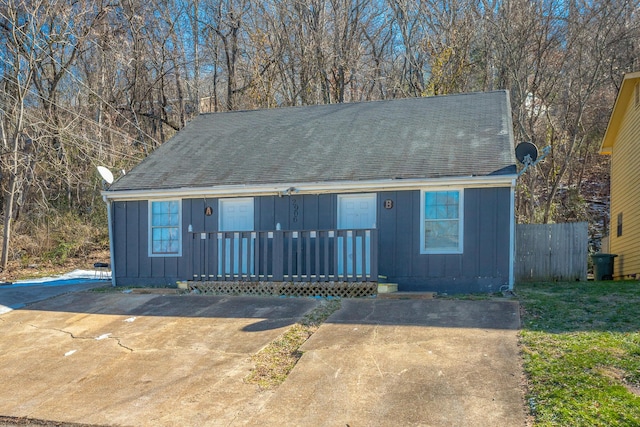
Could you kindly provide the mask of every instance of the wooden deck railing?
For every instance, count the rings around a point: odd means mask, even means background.
[[[192,280],[201,281],[287,281],[302,282],[353,281],[377,281],[378,274],[377,229],[353,229],[348,230],[264,231],[237,231],[189,233],[191,240]]]

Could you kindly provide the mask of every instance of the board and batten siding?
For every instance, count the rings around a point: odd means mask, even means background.
[[[634,275],[640,275],[640,174],[637,167],[640,163],[640,105],[636,105],[635,97],[631,97],[611,154],[611,193],[609,243],[609,252],[618,255],[614,261],[614,278],[624,278]],[[622,236],[617,235],[619,214],[622,214]]]
[[[175,285],[177,281],[190,279],[190,253],[189,224],[194,233],[218,231],[218,199],[214,198],[182,199],[182,256],[148,256],[148,201],[115,201],[112,205],[114,258],[116,282],[122,286],[145,285]],[[256,231],[266,231],[275,230],[278,223],[282,230],[299,230],[336,229],[337,195],[325,195],[307,195],[279,197],[275,196],[254,197],[254,222]],[[205,215],[205,209],[211,208],[212,215]]]
[[[381,192],[378,196],[379,261],[379,274],[388,277],[389,282],[398,283],[400,291],[434,291],[444,293],[489,292],[498,291],[501,286],[508,286],[510,259],[509,253],[510,195],[510,188],[464,189],[464,227],[463,231],[464,245],[462,254],[420,254],[420,191]],[[394,209],[384,209],[383,202],[388,199],[394,202]]]
[[[377,217],[379,265],[378,272],[390,282],[399,283],[399,291],[431,291],[451,293],[474,292],[492,292],[508,285],[510,258],[509,249],[510,205],[510,188],[469,188],[464,190],[464,250],[462,254],[420,254],[420,190],[377,192]],[[174,285],[177,280],[189,280],[190,252],[188,230],[190,224],[194,233],[218,231],[218,198],[182,199],[182,227],[183,245],[181,257],[148,257],[148,201],[113,202],[113,219],[116,281],[118,285]],[[288,196],[262,196],[254,198],[254,222],[256,231],[273,231],[279,223],[282,230],[312,230],[335,229],[337,225],[337,194],[295,195]],[[394,202],[391,210],[383,207],[386,200]],[[212,215],[205,216],[206,207],[211,207]]]
[[[112,208],[113,244],[116,284],[121,286],[136,285],[175,285],[175,282],[187,274],[183,260],[184,257],[148,257],[148,200],[139,201],[113,202]],[[186,231],[184,223],[182,229],[183,236]],[[183,207],[183,218],[185,212]]]

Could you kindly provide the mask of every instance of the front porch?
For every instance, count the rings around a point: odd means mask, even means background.
[[[346,297],[375,295],[377,291],[378,271],[378,234],[376,229],[335,229],[331,230],[317,230],[227,231],[190,233],[191,269],[189,288],[204,292],[303,296]]]

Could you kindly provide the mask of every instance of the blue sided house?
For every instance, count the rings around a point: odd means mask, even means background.
[[[399,284],[399,291],[492,292],[513,287],[514,237],[515,226],[514,199],[516,172],[510,103],[508,91],[444,96],[203,114],[191,121],[187,126],[103,192],[109,208],[113,281],[116,285],[175,285],[177,281],[322,283],[387,281]]]

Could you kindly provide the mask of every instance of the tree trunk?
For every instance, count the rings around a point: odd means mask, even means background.
[[[16,181],[15,176],[11,176],[9,187],[4,197],[5,202],[4,205],[4,229],[2,247],[2,255],[0,261],[0,269],[5,270],[8,263],[8,256],[10,245],[11,232],[13,215],[13,209],[16,190]]]
[[[17,191],[17,177],[19,164],[18,153],[20,135],[22,131],[24,111],[24,103],[20,89],[18,89],[19,97],[19,111],[15,128],[14,133],[11,137],[12,139],[12,160],[8,171],[9,179],[9,185],[6,192],[3,196],[4,202],[4,228],[2,248],[2,252],[0,260],[0,269],[5,270],[7,266],[10,243],[14,205]]]

